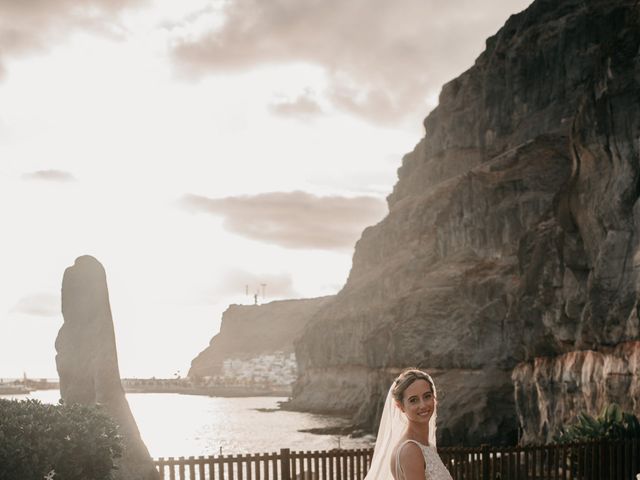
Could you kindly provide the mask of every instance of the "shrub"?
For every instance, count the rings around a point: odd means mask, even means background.
[[[616,439],[640,437],[640,422],[636,416],[631,413],[623,412],[617,404],[611,404],[604,408],[599,416],[593,417],[583,412],[578,415],[576,422],[565,429],[562,429],[555,439],[559,443],[568,443],[589,441],[603,438]]]
[[[122,455],[122,443],[116,425],[101,407],[75,404],[69,405],[57,405],[43,404],[36,400],[17,401],[0,399],[0,480],[42,480],[46,478],[56,480],[107,480],[112,478],[112,473],[115,468],[114,461]]]

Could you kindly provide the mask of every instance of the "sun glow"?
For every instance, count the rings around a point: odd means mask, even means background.
[[[69,30],[51,37],[51,45],[0,58],[5,75],[0,87],[0,191],[3,228],[0,283],[0,376],[56,377],[53,342],[62,321],[58,302],[63,271],[80,255],[93,254],[106,268],[123,376],[161,376],[188,370],[189,363],[217,331],[221,314],[229,303],[254,301],[244,294],[244,286],[229,285],[239,273],[290,280],[292,296],[309,297],[336,293],[350,272],[352,249],[287,248],[231,233],[220,216],[190,213],[179,207],[179,199],[189,194],[210,198],[301,191],[318,198],[337,196],[345,201],[365,194],[381,200],[391,191],[403,153],[410,151],[422,134],[421,120],[436,97],[430,91],[429,106],[417,98],[418,113],[398,123],[384,126],[342,108],[327,94],[337,77],[334,66],[320,63],[323,57],[261,61],[247,69],[216,70],[194,77],[176,64],[173,48],[181,41],[198,39],[224,27],[226,10],[234,1],[156,0],[120,10],[107,20],[81,28],[74,24],[59,24]],[[267,301],[279,298],[267,290]]]

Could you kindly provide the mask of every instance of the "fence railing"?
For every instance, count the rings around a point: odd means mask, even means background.
[[[279,453],[226,455],[203,457],[160,458],[154,462],[161,479],[172,480],[334,480],[363,480],[368,470],[373,452],[372,449],[353,449],[349,450],[337,449],[326,451],[292,451],[288,449],[281,449]]]
[[[514,447],[446,448],[439,451],[441,457],[455,480],[636,480],[636,474],[640,473],[640,444],[638,438],[625,440],[605,440],[582,443],[536,446]]]
[[[439,449],[439,453],[454,480],[634,480],[640,471],[640,439],[601,441],[574,444],[516,447],[495,447],[485,446],[472,448],[448,447]],[[373,449],[335,450],[306,452],[283,449],[276,453],[159,459],[154,462],[162,480],[363,480],[370,465]]]

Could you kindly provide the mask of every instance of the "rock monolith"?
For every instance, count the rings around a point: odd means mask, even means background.
[[[105,271],[100,262],[90,255],[76,258],[74,265],[65,270],[62,285],[62,310],[64,321],[56,340],[56,361],[60,382],[61,397],[65,403],[101,404],[119,426],[124,442],[124,454],[118,462],[117,480],[156,480],[158,476],[148,451],[142,440],[121,385],[114,331]]]

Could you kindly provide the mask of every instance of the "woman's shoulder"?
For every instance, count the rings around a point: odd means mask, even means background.
[[[399,443],[397,447],[398,450],[396,454],[400,460],[402,464],[418,460],[423,460],[423,450],[421,445],[417,441],[411,440],[406,440]]]
[[[397,472],[400,474],[393,476],[397,478],[415,478],[414,475],[418,473],[424,474],[425,462],[424,456],[420,444],[413,440],[403,440],[395,446],[391,460],[391,466],[392,472]]]

